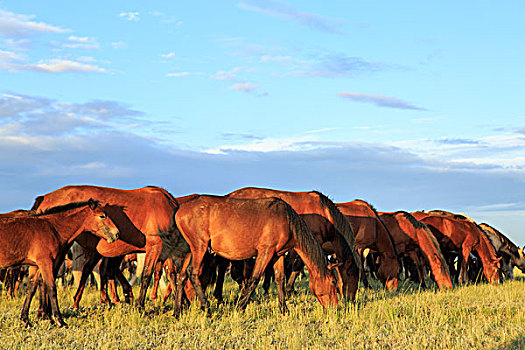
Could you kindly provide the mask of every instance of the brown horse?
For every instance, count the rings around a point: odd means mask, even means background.
[[[502,269],[507,279],[508,278],[513,278],[513,270],[514,266],[518,267],[523,272],[525,272],[525,257],[523,248],[519,248],[501,232],[493,227],[485,223],[479,225],[496,250],[498,256],[502,257],[507,263],[508,268]]]
[[[336,282],[329,268],[327,259],[315,238],[304,222],[286,202],[277,198],[242,199],[214,196],[199,196],[182,204],[176,214],[177,226],[191,248],[191,254],[186,257],[179,274],[177,295],[174,313],[178,315],[180,311],[181,293],[185,280],[187,268],[191,260],[192,268],[190,275],[202,307],[206,304],[199,276],[202,269],[202,261],[208,249],[229,260],[243,260],[256,256],[255,265],[251,276],[238,301],[238,308],[244,310],[249,299],[267,265],[273,260],[280,307],[282,312],[286,311],[284,291],[284,253],[292,249],[298,253],[310,272],[310,289],[324,307],[337,304]]]
[[[316,191],[306,192],[293,192],[251,187],[246,187],[228,194],[229,197],[250,199],[261,198],[276,197],[281,199],[288,203],[298,214],[317,214],[322,216],[332,223],[338,232],[344,237],[351,252],[355,264],[349,264],[350,270],[337,268],[343,283],[343,296],[354,301],[358,285],[361,272],[361,262],[355,248],[356,248],[353,231],[349,223],[333,202],[328,197],[321,193]]]
[[[176,228],[174,217],[179,205],[172,195],[162,188],[151,186],[138,189],[126,190],[94,186],[66,186],[36,199],[33,209],[37,210],[61,203],[73,200],[77,201],[86,198],[95,198],[103,202],[124,207],[127,215],[133,224],[143,235],[134,238],[127,232],[122,232],[120,240],[111,245],[102,240],[97,243],[96,250],[103,256],[114,257],[136,252],[146,252],[146,258],[139,297],[136,304],[143,308],[147,291],[155,265],[159,260],[163,261],[169,257],[186,255],[190,249]],[[170,280],[175,284],[175,276],[170,276]]]
[[[380,217],[394,238],[397,250],[400,255],[405,254],[414,261],[418,269],[417,272],[424,287],[424,277],[423,264],[419,256],[422,255],[430,267],[434,280],[440,289],[452,289],[452,284],[449,269],[441,250],[439,244],[427,225],[415,219],[410,213],[403,211],[398,211],[394,213],[380,213]]]
[[[87,230],[109,242],[115,241],[118,237],[118,229],[103,211],[98,202],[91,199],[89,201],[69,203],[69,204],[50,208],[38,215],[25,215],[9,218],[10,217],[0,219],[0,267],[7,267],[27,264],[38,267],[30,272],[29,281],[26,298],[21,313],[21,319],[24,324],[29,325],[29,320],[28,316],[30,304],[37,286],[39,275],[41,275],[47,294],[50,299],[53,318],[58,325],[65,326],[58,304],[55,281],[56,275],[61,264],[74,239],[82,232]]]
[[[355,201],[344,203],[336,203],[337,206],[351,224],[355,234],[356,245],[361,256],[361,262],[364,258],[362,255],[365,249],[367,248],[378,253],[380,257],[380,265],[378,271],[378,277],[388,290],[397,290],[399,281],[400,266],[394,241],[388,229],[381,220],[375,209],[368,203],[362,200],[353,200]]]
[[[485,236],[474,222],[464,219],[455,219],[449,216],[437,215],[432,215],[425,212],[414,212],[412,214],[415,218],[428,225],[434,235],[438,239],[442,252],[457,252],[461,262],[459,281],[461,283],[468,281],[468,276],[467,269],[470,253],[474,250],[478,253],[482,261],[484,274],[489,282],[495,284],[499,283],[500,278],[499,273],[500,264],[493,247]]]

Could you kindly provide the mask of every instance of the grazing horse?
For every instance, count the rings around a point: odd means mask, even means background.
[[[66,205],[52,207],[37,215],[26,215],[0,219],[0,267],[8,267],[22,265],[32,265],[37,267],[30,272],[28,288],[21,314],[21,319],[24,324],[29,325],[29,307],[38,283],[39,275],[41,275],[47,294],[50,299],[53,319],[59,326],[65,326],[58,304],[55,280],[58,271],[74,239],[82,232],[87,230],[100,237],[106,239],[108,243],[115,241],[118,237],[118,229],[107,216],[98,202],[91,199],[87,201],[70,203]]]
[[[518,267],[521,271],[525,273],[525,257],[523,248],[519,248],[501,232],[493,227],[485,223],[479,225],[494,247],[498,255],[507,261],[507,269],[502,269],[505,277],[510,279],[513,278],[513,270],[514,266]]]
[[[365,249],[367,248],[378,253],[380,257],[380,265],[377,272],[380,280],[387,290],[397,290],[399,281],[399,276],[401,269],[394,241],[388,229],[381,220],[377,212],[373,206],[362,200],[355,200],[347,203],[336,203],[337,206],[351,224],[355,234],[355,240],[358,251],[361,256],[361,262],[364,258],[362,255]],[[366,277],[362,280],[367,283]]]
[[[126,190],[94,186],[67,186],[37,198],[33,207],[35,210],[72,200],[76,201],[91,197],[110,204],[124,207],[127,215],[135,228],[140,231],[143,235],[136,235],[132,227],[122,232],[121,239],[110,246],[101,239],[96,245],[96,249],[102,256],[115,257],[137,252],[146,252],[146,258],[139,297],[135,303],[140,307],[144,307],[146,294],[155,265],[159,260],[163,261],[170,257],[184,255],[189,251],[189,247],[176,228],[174,216],[178,208],[178,203],[170,193],[161,188],[153,186],[130,190]],[[170,279],[174,284],[175,276],[171,275]]]
[[[361,262],[356,250],[354,235],[351,227],[349,223],[333,202],[325,195],[317,191],[305,192],[293,192],[251,187],[247,187],[235,191],[227,195],[229,197],[251,199],[259,198],[276,197],[282,199],[287,203],[299,214],[317,214],[322,216],[332,223],[338,232],[344,237],[351,252],[355,264],[349,264],[349,269],[341,269],[337,267],[338,273],[341,277],[343,285],[343,297],[354,300],[358,285],[361,272]]]
[[[463,219],[455,219],[449,216],[435,215],[429,214],[425,212],[415,212],[411,214],[423,223],[427,224],[436,238],[440,243],[442,252],[458,252],[461,263],[459,282],[462,283],[468,281],[468,275],[467,268],[471,252],[475,250],[478,254],[482,262],[484,274],[488,281],[493,284],[497,284],[500,280],[499,273],[500,264],[492,245],[474,222]]]
[[[237,307],[244,310],[267,265],[273,262],[281,312],[286,312],[284,289],[284,254],[292,248],[302,259],[310,272],[310,289],[324,307],[337,304],[336,281],[329,268],[328,261],[319,244],[305,223],[287,203],[277,198],[245,199],[201,195],[182,204],[176,214],[177,226],[191,248],[191,252],[184,261],[178,277],[176,300],[174,314],[179,315],[182,292],[188,266],[191,261],[192,267],[190,276],[202,307],[205,308],[206,302],[199,276],[203,267],[202,261],[209,248],[218,255],[230,260],[243,260],[256,256],[255,265],[252,274],[241,294]]]
[[[415,263],[420,281],[424,287],[424,272],[422,268],[424,265],[420,258],[420,254],[429,265],[435,282],[441,290],[452,288],[451,278],[448,266],[442,253],[439,244],[427,225],[415,219],[410,213],[403,211],[398,211],[393,213],[380,213],[380,217],[393,236],[397,250],[399,254],[405,254]]]

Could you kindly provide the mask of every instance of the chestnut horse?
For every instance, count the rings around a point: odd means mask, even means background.
[[[422,286],[424,286],[424,272],[422,268],[424,265],[419,256],[422,255],[424,260],[429,264],[433,278],[436,283],[441,290],[452,288],[452,284],[450,274],[447,263],[441,251],[439,244],[427,225],[415,219],[410,213],[403,211],[399,211],[392,213],[384,213],[380,212],[380,217],[393,236],[397,250],[400,255],[405,254],[414,261]]]
[[[336,203],[337,206],[351,224],[355,234],[355,242],[362,261],[364,260],[363,253],[366,248],[378,253],[380,257],[380,265],[377,272],[380,280],[387,290],[397,290],[399,281],[399,276],[401,269],[394,241],[388,229],[381,220],[374,207],[365,201],[361,200],[354,200],[354,201],[343,203]],[[363,281],[367,283],[366,276]]]
[[[286,312],[284,289],[284,254],[292,249],[298,253],[309,270],[310,276],[310,289],[324,307],[337,304],[336,282],[328,266],[328,261],[319,244],[305,223],[287,203],[277,198],[247,199],[202,195],[194,198],[182,204],[176,214],[177,226],[191,248],[191,252],[184,261],[178,277],[176,300],[174,312],[177,316],[180,312],[182,292],[186,276],[186,271],[191,261],[192,267],[190,276],[202,307],[205,308],[206,302],[199,276],[202,269],[202,261],[209,248],[218,255],[230,260],[243,260],[256,256],[255,265],[251,276],[242,292],[237,305],[239,309],[244,310],[267,265],[273,262],[281,312]]]
[[[130,241],[131,237],[137,235],[122,232],[122,238],[128,236],[126,241],[120,240],[111,245],[102,240],[97,243],[96,250],[103,256],[114,257],[136,252],[146,252],[146,258],[139,297],[135,303],[140,307],[144,307],[146,294],[155,265],[159,260],[163,261],[169,257],[186,255],[189,251],[189,247],[176,228],[174,216],[178,208],[178,204],[174,197],[165,190],[161,188],[153,186],[130,190],[126,190],[94,186],[66,186],[36,199],[33,209],[40,210],[59,203],[93,197],[103,202],[124,207],[127,215],[133,224],[143,235],[137,240]],[[170,280],[175,284],[175,276],[171,275]]]
[[[474,222],[464,219],[454,219],[450,216],[436,215],[429,214],[425,212],[415,212],[411,214],[423,223],[427,224],[436,238],[440,243],[442,252],[457,252],[460,259],[460,271],[459,282],[463,283],[468,281],[468,276],[467,269],[470,253],[474,250],[478,253],[482,261],[484,274],[488,281],[493,284],[497,284],[500,280],[499,271],[500,265],[493,246],[492,245]]]
[[[317,191],[305,192],[293,192],[251,187],[247,187],[235,191],[227,195],[228,197],[251,199],[259,198],[276,197],[282,199],[287,203],[299,214],[317,214],[322,216],[332,223],[338,232],[344,237],[351,252],[355,264],[349,264],[350,268],[349,270],[337,268],[338,273],[341,277],[343,285],[343,297],[354,300],[358,285],[361,272],[361,262],[356,250],[354,235],[351,227],[349,223],[333,202],[325,195]]]
[[[106,239],[108,243],[115,241],[118,237],[118,229],[106,215],[98,202],[91,199],[83,202],[75,202],[65,205],[52,207],[37,215],[26,215],[0,218],[0,268],[22,265],[32,265],[38,267],[30,271],[29,281],[26,298],[22,307],[21,320],[25,325],[29,325],[29,307],[37,286],[40,275],[50,300],[53,319],[60,326],[65,326],[58,304],[55,280],[58,271],[74,239],[82,232],[87,230],[100,237]]]
[[[524,248],[519,248],[501,232],[493,227],[485,223],[479,225],[494,247],[498,255],[502,257],[507,262],[508,268],[503,270],[506,277],[510,279],[513,278],[513,270],[514,266],[518,267],[521,271],[525,273],[525,261]]]

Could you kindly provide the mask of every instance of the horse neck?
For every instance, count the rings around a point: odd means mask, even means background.
[[[71,210],[59,213],[52,214],[45,216],[45,220],[49,222],[54,228],[57,236],[62,243],[68,243],[73,241],[83,230],[84,222],[86,218],[86,211],[91,210],[87,206],[80,208]]]
[[[478,230],[479,238],[479,243],[477,247],[478,254],[479,254],[481,259],[482,259],[483,264],[488,263],[493,263],[492,261],[496,259],[496,254],[494,248],[488,240],[488,239],[483,233]],[[477,230],[477,226],[473,228]]]

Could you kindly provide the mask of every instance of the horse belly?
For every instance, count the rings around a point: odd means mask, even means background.
[[[230,260],[242,260],[250,258],[257,255],[256,245],[252,237],[241,234],[233,234],[231,232],[218,233],[212,234],[210,238],[210,246],[213,251],[223,257]]]

